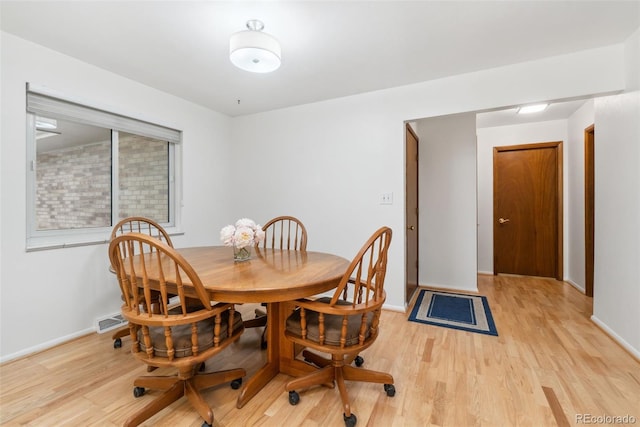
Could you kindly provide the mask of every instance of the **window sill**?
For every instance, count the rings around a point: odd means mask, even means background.
[[[59,234],[57,235],[53,234],[34,237],[27,239],[26,246],[26,252],[31,252],[85,246],[104,244],[109,244],[111,231],[105,231],[101,230],[92,232],[88,231],[75,234],[71,233]],[[184,231],[177,227],[165,227],[170,236],[183,235]]]

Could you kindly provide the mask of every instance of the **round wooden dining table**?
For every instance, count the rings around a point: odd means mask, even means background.
[[[269,249],[254,247],[252,256],[249,260],[241,262],[233,262],[233,248],[222,246],[209,247],[198,247],[176,248],[198,274],[212,301],[238,303],[267,303],[267,360],[264,366],[244,384],[237,401],[237,407],[241,408],[267,384],[278,373],[299,376],[309,372],[311,366],[295,359],[295,350],[293,344],[284,338],[284,327],[286,319],[291,310],[285,302],[322,293],[336,287],[349,265],[349,261],[339,256],[321,252]],[[185,282],[185,294],[189,294],[189,283]]]

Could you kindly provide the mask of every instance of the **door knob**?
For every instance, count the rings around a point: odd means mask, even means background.
[[[412,231],[415,230],[415,226],[407,226],[407,229]]]
[[[503,224],[510,221],[510,219],[499,218],[498,221],[501,224]]]

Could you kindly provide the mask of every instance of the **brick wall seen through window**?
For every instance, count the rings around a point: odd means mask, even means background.
[[[111,226],[111,141],[105,141],[38,153],[37,158],[37,169],[36,210],[38,230],[49,230]],[[119,218],[136,215],[149,217],[161,223],[169,221],[169,163],[168,142],[121,132],[119,138]]]

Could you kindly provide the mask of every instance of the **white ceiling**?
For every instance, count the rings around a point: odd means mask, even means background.
[[[581,50],[621,43],[640,26],[640,1],[369,1],[258,1],[4,1],[0,3],[2,30],[166,92],[231,116],[248,114],[408,84]],[[272,74],[254,74],[235,68],[228,59],[229,35],[244,29],[246,21],[252,18],[263,20],[265,31],[278,38],[282,46],[282,67]]]

